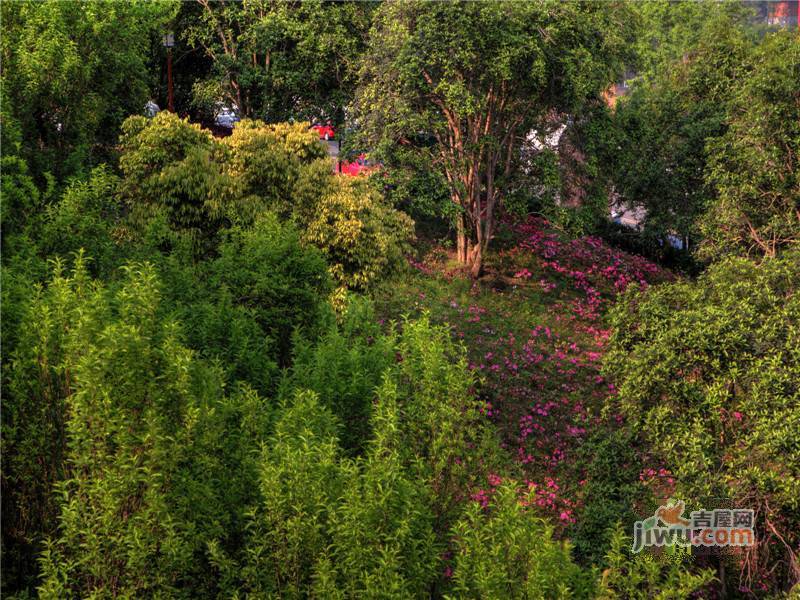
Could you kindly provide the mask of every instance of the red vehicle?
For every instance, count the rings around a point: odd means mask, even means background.
[[[351,176],[371,175],[370,174],[378,169],[380,165],[374,163],[368,159],[364,153],[362,153],[357,156],[356,160],[349,162],[343,161],[339,163],[338,173]]]
[[[312,129],[318,132],[320,139],[329,140],[335,139],[335,131],[333,127],[330,122],[326,124],[316,124],[312,125]]]

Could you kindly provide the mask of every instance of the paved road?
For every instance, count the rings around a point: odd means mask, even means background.
[[[325,142],[327,145],[328,155],[332,158],[336,159],[339,154],[339,140],[330,140]]]

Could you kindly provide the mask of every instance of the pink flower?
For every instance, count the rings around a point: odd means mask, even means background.
[[[524,268],[519,271],[515,273],[514,278],[518,278],[529,279],[532,275],[530,272],[527,268]]]

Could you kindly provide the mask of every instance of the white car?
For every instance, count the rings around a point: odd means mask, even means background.
[[[156,116],[160,112],[160,108],[153,100],[149,100],[145,106],[145,113],[147,117],[152,118]]]
[[[238,112],[238,107],[235,106],[219,105],[215,114],[215,125],[231,129],[232,129],[236,123],[240,121],[240,118]]]

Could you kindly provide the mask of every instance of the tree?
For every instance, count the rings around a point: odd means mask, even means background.
[[[144,226],[155,217],[163,216],[172,230],[183,232],[193,239],[202,241],[211,238],[225,225],[233,204],[239,197],[232,177],[225,173],[222,157],[225,149],[205,130],[165,111],[150,119],[140,116],[131,117],[124,122],[121,140],[122,153],[119,164],[123,174],[121,195],[131,208],[131,222],[138,226]]]
[[[608,410],[623,416],[646,454],[657,457],[674,476],[677,496],[700,503],[705,498],[732,498],[735,506],[755,509],[757,546],[738,556],[742,567],[741,584],[752,588],[759,581],[776,592],[800,581],[800,564],[797,551],[800,528],[800,445],[796,442],[800,420],[800,310],[798,253],[788,251],[785,256],[763,261],[760,265],[743,258],[732,257],[711,265],[697,281],[681,281],[641,290],[632,288],[610,314],[613,332],[605,362],[606,373],[614,377],[619,395],[610,396]]]
[[[709,33],[706,28],[710,21],[721,19],[729,23],[732,28],[755,30],[755,16],[752,6],[757,3],[711,1],[707,2],[686,2],[678,0],[652,0],[647,2],[632,2],[631,7],[638,25],[635,43],[635,60],[633,65],[639,76],[650,77],[680,61],[690,49],[709,39]]]
[[[187,28],[185,38],[191,46],[202,49],[213,62],[209,78],[195,84],[195,102],[208,105],[221,100],[236,104],[244,115],[276,122],[294,117],[306,119],[327,117],[339,122],[343,121],[342,108],[347,103],[355,74],[355,59],[362,50],[372,8],[369,3],[347,2],[271,2],[267,0],[228,3],[198,0],[198,5],[185,5]]]
[[[375,144],[387,137],[400,144],[423,132],[436,138],[435,161],[447,180],[451,199],[461,210],[456,220],[458,259],[477,276],[481,271],[485,251],[495,231],[495,211],[502,200],[521,139],[536,118],[552,107],[567,111],[606,87],[619,70],[628,37],[627,12],[621,3],[410,3],[388,2],[379,7],[370,36],[369,50],[365,55],[357,107],[365,138]]]
[[[728,128],[726,134],[708,142],[709,162],[706,173],[708,183],[714,187],[717,195],[701,225],[706,237],[704,252],[709,256],[729,253],[773,257],[787,247],[800,245],[800,110],[800,33],[785,31],[768,35],[747,63],[747,74],[734,93],[728,114]]]
[[[715,193],[705,179],[707,158],[706,141],[725,133],[727,105],[739,82],[752,46],[742,29],[725,13],[710,15],[700,26],[700,39],[694,45],[682,47],[683,56],[659,64],[656,70],[635,80],[631,94],[617,103],[613,121],[617,136],[617,147],[611,157],[615,187],[621,201],[632,208],[644,208],[646,212],[642,234],[648,246],[663,252],[668,245],[667,236],[676,235],[693,244],[700,236],[698,221]]]
[[[141,112],[147,99],[150,81],[147,65],[151,46],[174,11],[175,3],[130,2],[103,4],[82,1],[78,2],[3,3],[2,79],[5,95],[22,130],[24,155],[36,175],[52,170],[57,177],[80,172],[89,163],[107,154],[121,123],[129,114]]]

